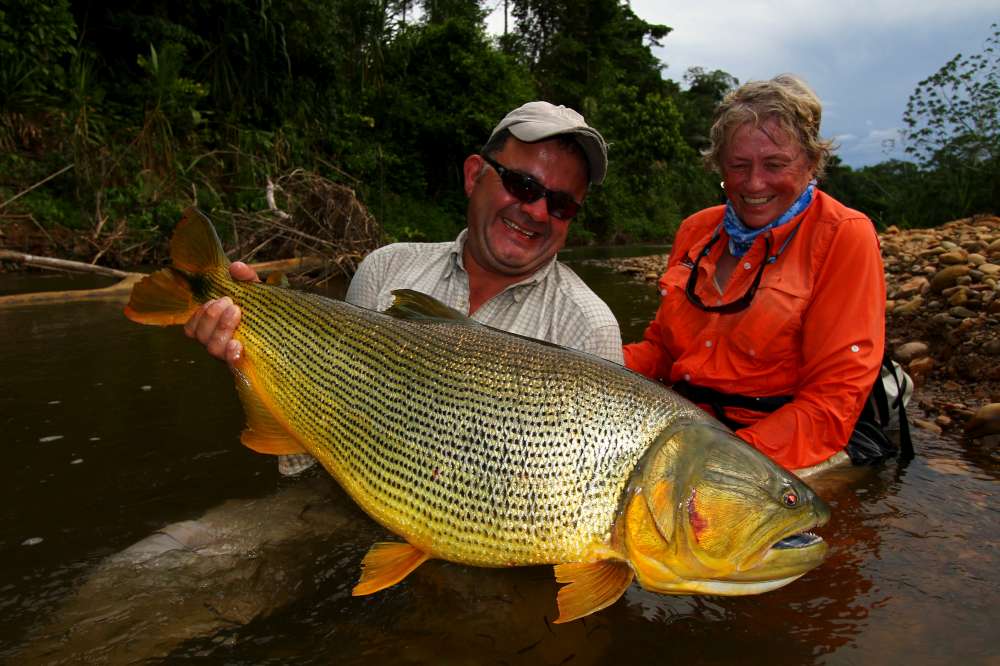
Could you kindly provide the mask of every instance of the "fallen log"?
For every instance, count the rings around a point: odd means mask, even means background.
[[[0,296],[0,308],[30,305],[63,303],[85,301],[125,300],[136,282],[144,277],[144,273],[120,271],[116,269],[79,262],[38,256],[6,250],[0,250],[0,261],[8,261],[50,270],[89,273],[119,278],[119,282],[103,288],[56,291],[46,291]],[[327,262],[320,256],[307,256],[252,264],[250,266],[259,273],[267,273],[277,271],[292,273],[304,272],[323,267]]]

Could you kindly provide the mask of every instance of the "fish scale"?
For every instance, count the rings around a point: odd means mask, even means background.
[[[207,274],[205,298],[229,296],[241,306],[243,315],[236,335],[283,421],[372,517],[434,556],[483,567],[574,561],[595,544],[607,542],[628,478],[646,448],[668,423],[695,409],[627,370],[596,357],[514,336],[477,324],[401,320],[312,295],[271,286],[235,283],[221,272]]]

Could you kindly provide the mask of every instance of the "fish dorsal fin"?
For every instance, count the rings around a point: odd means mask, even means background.
[[[172,264],[177,268],[191,274],[201,274],[220,267],[228,268],[229,262],[224,253],[221,243],[213,226],[206,216],[194,207],[186,209],[181,220],[176,226],[170,243]]]
[[[424,293],[408,289],[398,289],[392,291],[394,302],[384,313],[398,319],[418,321],[448,321],[466,323],[476,323],[471,318],[459,311]]]
[[[393,585],[399,582],[430,557],[427,553],[407,543],[380,542],[373,545],[363,560],[360,579],[352,591],[352,596],[360,596],[373,593]]]
[[[619,599],[632,582],[634,574],[628,563],[617,560],[602,560],[597,562],[583,563],[564,563],[554,567],[556,579],[561,583],[569,583],[559,590],[557,597],[559,616],[554,622],[563,623],[578,619],[607,607]]]
[[[296,454],[307,453],[299,441],[289,434],[288,429],[280,422],[255,389],[254,373],[245,356],[233,370],[235,378],[237,391],[247,418],[247,426],[241,434],[241,442],[249,448],[260,453],[276,455]]]

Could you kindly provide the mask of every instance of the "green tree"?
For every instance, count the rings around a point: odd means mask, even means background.
[[[906,152],[914,157],[924,169],[935,174],[934,184],[941,186],[944,198],[940,203],[951,207],[953,218],[994,209],[1000,199],[1000,28],[994,24],[981,52],[966,56],[958,53],[934,74],[920,82],[909,99],[903,119],[908,129],[905,134]]]

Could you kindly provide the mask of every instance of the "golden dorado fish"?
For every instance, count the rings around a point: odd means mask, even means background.
[[[675,594],[754,594],[783,586],[822,562],[827,547],[821,538],[805,531],[828,520],[829,509],[803,482],[739,439],[698,408],[666,388],[604,359],[485,327],[423,294],[397,290],[395,303],[385,314],[277,286],[234,281],[214,228],[200,212],[189,210],[176,228],[171,244],[172,266],[148,276],[134,288],[124,314],[137,322],[162,325],[184,323],[203,301],[228,295],[243,310],[236,336],[244,350],[233,371],[248,421],[240,441],[256,451],[273,454],[310,452],[365,511],[406,542],[375,544],[365,557],[354,595],[373,593],[398,582],[429,558],[487,567],[553,564],[558,582],[559,623],[575,619],[613,604],[635,579],[647,590]]]

